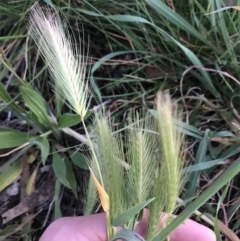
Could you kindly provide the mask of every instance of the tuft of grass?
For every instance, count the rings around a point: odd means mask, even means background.
[[[78,39],[80,30],[76,27],[76,22],[84,25],[85,33],[90,36],[89,55],[93,56],[92,62],[87,64],[92,66],[90,77],[92,88],[100,104],[109,103],[106,108],[108,115],[116,120],[115,125],[121,126],[128,112],[143,106],[153,111],[155,95],[159,89],[169,90],[172,97],[178,101],[182,108],[184,116],[182,130],[187,138],[185,172],[190,174],[185,180],[182,196],[183,202],[179,203],[179,218],[161,232],[162,238],[170,232],[172,226],[178,225],[196,209],[215,217],[214,223],[204,219],[209,225],[214,225],[220,241],[232,236],[230,231],[238,233],[240,220],[238,213],[239,204],[238,179],[238,166],[235,160],[239,154],[239,78],[240,74],[238,66],[239,24],[239,8],[223,9],[228,1],[195,1],[175,2],[151,0],[147,1],[83,1],[80,5],[79,1],[53,0],[42,7],[51,8],[52,18],[61,11],[67,20],[63,30],[67,32],[67,26],[71,26],[69,31],[74,38]],[[12,172],[12,164],[20,163],[25,153],[32,160],[32,154],[40,155],[28,163],[31,173],[43,158],[46,159],[46,165],[52,165],[52,154],[59,152],[62,166],[61,185],[68,186],[74,179],[69,180],[69,176],[76,176],[80,200],[85,199],[81,178],[84,171],[75,166],[68,149],[72,149],[72,153],[79,157],[80,152],[84,149],[80,143],[86,143],[91,136],[87,137],[83,132],[79,114],[74,114],[71,103],[64,104],[62,93],[58,90],[53,93],[47,69],[48,63],[42,62],[40,53],[30,35],[28,29],[29,13],[35,1],[0,2],[0,46],[1,50],[0,67],[0,122],[1,126],[0,135],[3,144],[0,151],[0,178],[9,173],[9,180],[14,181],[16,172]],[[55,188],[56,207],[61,207],[62,215],[74,215],[69,208],[69,203],[79,211],[79,204],[67,188],[63,189]],[[39,229],[39,222],[45,219],[44,226],[52,220],[46,215],[39,215],[34,218],[32,231]],[[229,173],[227,166],[237,168],[230,176],[218,179],[217,177]],[[39,189],[38,180],[44,180],[43,175],[39,170],[35,188]],[[95,203],[96,189],[93,189],[91,211]],[[31,232],[33,238],[39,239],[40,231]],[[5,229],[17,232],[17,227],[8,225]],[[16,131],[20,132],[19,138],[9,138]],[[73,40],[73,52],[84,47],[78,47]],[[85,163],[87,158],[78,158],[80,164]],[[19,223],[20,229],[23,222],[15,217],[15,223]],[[14,205],[10,198],[10,203],[3,212]],[[70,167],[66,163],[74,165],[74,173]],[[55,209],[55,217],[59,216],[59,210]],[[201,195],[206,190],[207,194],[203,199]],[[223,197],[219,208],[219,197]],[[228,188],[221,186],[228,182]],[[239,0],[235,0],[236,5],[240,4]],[[87,115],[84,123],[88,124]],[[25,167],[21,173],[27,172]],[[188,201],[196,199],[192,204]],[[19,237],[24,233],[18,232]],[[95,166],[94,173],[98,172]],[[3,189],[8,187],[1,185]],[[59,173],[54,173],[59,177]],[[224,222],[219,222],[216,218]]]
[[[129,116],[130,121],[124,143],[122,138],[113,131],[111,122],[107,119],[106,115],[97,112],[93,123],[91,136],[94,138],[91,140],[96,158],[92,161],[93,168],[99,165],[96,175],[102,177],[103,182],[102,187],[91,170],[91,174],[99,194],[100,201],[103,208],[107,215],[108,235],[109,240],[116,235],[120,235],[116,230],[113,224],[120,220],[129,229],[134,231],[141,214],[142,208],[137,208],[151,200],[149,208],[150,216],[147,233],[147,240],[151,240],[160,232],[157,228],[159,217],[163,211],[168,212],[170,216],[175,210],[177,201],[180,191],[182,180],[182,170],[183,164],[180,153],[184,142],[181,134],[181,130],[177,129],[176,123],[180,120],[178,114],[178,108],[175,106],[174,112],[169,93],[159,93],[157,99],[157,119],[153,116],[143,111],[141,115],[147,115],[143,118],[140,118],[139,114],[133,114],[133,118]],[[92,188],[89,188],[90,205],[93,203],[91,196]],[[126,169],[123,163],[127,163],[130,167]],[[125,148],[126,155],[124,157],[123,147]],[[92,186],[91,179],[88,187]],[[137,210],[132,213],[132,209]]]

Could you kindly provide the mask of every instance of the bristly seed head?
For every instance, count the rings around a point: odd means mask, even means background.
[[[69,33],[65,33],[61,22],[58,15],[47,8],[44,12],[39,5],[36,5],[31,9],[30,18],[29,30],[32,37],[38,46],[43,57],[49,66],[50,73],[55,81],[57,94],[58,94],[67,100],[69,107],[71,108],[83,119],[87,112],[88,106],[89,89],[88,82],[86,79],[86,71],[85,60],[88,58],[80,51],[84,51],[82,47],[79,52],[73,45]]]

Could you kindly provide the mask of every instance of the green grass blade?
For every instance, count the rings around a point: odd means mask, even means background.
[[[226,15],[230,14],[226,11],[225,12],[219,11],[217,14],[218,17],[217,20],[219,23],[219,30],[221,30],[221,35],[219,36],[222,36],[224,42],[227,49],[227,53],[230,57],[232,62],[236,62],[238,61],[235,55],[233,45],[231,41],[228,40],[232,37],[230,36],[229,35],[228,24],[230,24],[226,22],[227,16],[223,16]],[[213,5],[215,1],[215,3],[218,10],[219,9],[223,6],[221,6],[221,1],[216,0],[212,2]]]
[[[201,141],[199,146],[197,152],[195,160],[195,164],[199,164],[202,162],[206,162],[206,156],[209,139],[208,141],[209,131],[210,130],[206,130],[205,134],[202,140]],[[190,181],[188,189],[186,196],[186,200],[187,199],[194,196],[198,185],[197,184],[198,179],[200,174],[200,171],[194,171],[189,177],[189,181]]]
[[[210,198],[219,190],[225,185],[240,172],[240,158],[239,158],[230,166],[228,168],[218,179],[201,194],[187,207],[183,210],[183,212],[168,225],[160,234],[156,236],[153,240],[154,241],[164,240],[171,232],[181,224],[188,218],[192,215],[194,211],[201,207]]]
[[[61,183],[68,188],[72,190],[76,198],[78,198],[77,193],[76,179],[75,174],[73,171],[73,170],[72,166],[70,162],[66,157],[62,157],[60,154],[56,153],[54,154],[53,155],[53,169],[56,176]]]
[[[208,46],[209,46],[213,47],[211,43],[207,41],[205,37],[201,34],[187,21],[185,19],[175,12],[170,8],[163,2],[159,0],[146,0],[147,3],[155,10],[161,15],[180,28],[185,31],[185,32],[194,36],[200,40],[205,44]]]
[[[72,191],[76,199],[78,199],[77,188],[77,182],[75,173],[73,169],[73,167],[71,163],[67,157],[65,157],[65,160],[64,160],[66,168],[66,178],[69,184],[70,184],[70,188]]]
[[[16,116],[17,116],[21,119],[23,119],[27,121],[27,122],[29,121],[27,117],[28,117],[26,111],[17,105],[11,97],[7,90],[5,89],[3,84],[0,81],[0,99],[4,100],[7,103],[11,110],[13,110]]]
[[[84,207],[84,215],[88,215],[92,214],[94,207],[96,204],[98,200],[97,191],[97,189],[94,182],[92,178],[91,177],[88,183],[86,199],[86,203]]]
[[[152,198],[148,200],[137,205],[130,208],[126,211],[123,213],[113,221],[112,225],[115,227],[122,226],[125,224],[132,218],[137,214],[144,208],[153,201],[154,201],[155,198]]]
[[[89,170],[88,162],[87,158],[84,154],[77,151],[69,150],[68,153],[73,164],[77,166],[82,169]]]
[[[20,92],[23,99],[25,103],[29,108],[35,116],[37,121],[38,121],[38,124],[46,128],[47,129],[51,129],[53,126],[48,116],[46,105],[46,103],[42,96],[38,93],[29,87],[20,87]]]
[[[62,217],[61,207],[60,203],[61,205],[61,184],[59,180],[57,179],[55,183],[55,187],[54,200],[55,200],[54,203],[54,220],[55,220]]]
[[[29,144],[33,145],[37,145],[41,151],[42,158],[41,162],[45,165],[45,163],[50,152],[50,145],[47,138],[46,137],[38,136],[36,137],[34,137],[29,140]]]
[[[240,153],[240,148],[238,142],[237,145],[234,145],[232,146],[228,149],[218,158],[214,160],[208,160],[207,162],[205,157],[205,162],[202,162],[198,164],[191,165],[183,169],[184,173],[192,173],[192,172],[205,170],[209,168],[211,168],[215,166],[220,163],[220,162],[232,157],[237,154]]]
[[[15,161],[12,165],[7,167],[4,171],[0,173],[0,192],[1,192],[12,183],[21,175],[22,171],[22,159]]]
[[[15,130],[8,128],[4,128],[0,127],[0,149],[10,148],[19,146],[27,142],[28,142],[31,137],[28,133],[26,133]]]
[[[60,128],[71,127],[80,123],[81,122],[81,118],[80,120],[79,115],[75,114],[67,113],[65,113],[59,117],[58,122],[58,127]]]

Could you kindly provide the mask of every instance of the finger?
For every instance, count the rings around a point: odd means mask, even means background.
[[[39,241],[67,241],[65,240],[72,241],[103,241],[107,240],[107,230],[105,214],[101,212],[100,214],[96,214],[88,216],[74,217],[66,217],[58,219],[51,223],[45,231],[41,237]]]
[[[216,241],[216,237],[214,232],[210,229],[198,223],[193,221],[193,220],[188,219],[186,220],[185,220],[183,224],[182,224],[171,234],[170,239],[172,241],[191,241],[195,240],[200,241]]]
[[[183,224],[180,225],[171,233],[170,238],[171,241],[190,241],[194,240],[201,241],[216,241],[216,237],[213,231],[210,229],[192,220],[188,219],[186,220],[185,220]],[[146,235],[148,224],[148,219],[149,213],[147,209],[145,209],[143,215],[142,221],[138,224],[137,231],[141,236],[145,237]],[[165,213],[161,216],[160,221],[157,229],[161,229],[165,220],[167,219],[169,215]]]

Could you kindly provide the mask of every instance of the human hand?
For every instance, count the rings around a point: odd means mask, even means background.
[[[74,217],[67,217],[61,218],[53,222],[46,230],[42,236],[39,241],[107,241],[107,230],[105,214],[103,213],[88,216]],[[188,219],[182,224],[171,234],[170,239],[172,241],[216,241],[216,237],[213,231],[208,228],[189,219]],[[144,209],[144,213],[142,221],[138,225],[136,230],[141,236],[145,237],[147,228],[148,216],[148,211]],[[167,215],[165,214],[162,220],[166,219]],[[160,227],[161,223],[160,221],[159,225]]]

